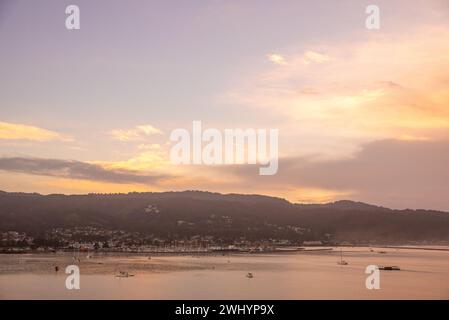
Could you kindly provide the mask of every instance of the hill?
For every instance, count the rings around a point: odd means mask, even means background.
[[[91,226],[111,230],[120,230],[175,239],[183,239],[197,235],[228,239],[236,239],[242,237],[251,240],[274,238],[275,239],[305,240],[346,241],[353,243],[389,243],[438,242],[449,241],[449,213],[429,210],[395,210],[347,200],[324,204],[294,204],[280,198],[257,195],[225,194],[195,191],[178,192],[74,195],[42,195],[34,193],[14,193],[0,192],[0,231],[18,231],[37,236],[53,228],[70,228]]]

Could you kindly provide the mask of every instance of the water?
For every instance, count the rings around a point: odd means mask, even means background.
[[[109,254],[97,255],[90,259],[82,256],[79,265],[81,273],[80,290],[67,290],[65,286],[66,275],[63,271],[67,265],[74,264],[70,254],[58,254],[0,255],[0,299],[449,299],[449,251],[436,251],[413,249],[374,249],[388,252],[384,254],[370,252],[369,248],[346,248],[343,252],[343,258],[350,264],[342,267],[336,263],[340,258],[340,250],[336,249],[330,252],[304,252],[284,254],[256,254],[221,256],[155,256],[150,258],[140,255]],[[365,267],[372,264],[377,265],[399,265],[402,271],[381,271],[380,290],[368,290],[365,286]],[[136,275],[128,278],[115,277],[120,269]],[[255,278],[249,279],[244,276],[251,271]],[[55,264],[61,268],[59,272],[54,271]]]

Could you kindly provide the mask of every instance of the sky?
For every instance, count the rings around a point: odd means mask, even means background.
[[[202,190],[227,193],[254,193],[283,197],[293,202],[318,203],[349,199],[395,208],[417,208],[449,210],[449,4],[447,0],[388,1],[343,0],[339,1],[259,1],[210,0],[204,1],[82,0],[0,0],[0,190],[6,191],[73,194],[141,191]],[[190,130],[194,120],[200,120],[205,128],[274,128],[279,130],[279,170],[275,176],[259,176],[258,166],[241,164],[227,165],[176,165],[170,162],[170,132],[178,128]],[[380,29],[372,30],[365,28],[366,6],[376,4],[380,10]],[[80,9],[80,30],[67,30],[65,7],[76,4]]]

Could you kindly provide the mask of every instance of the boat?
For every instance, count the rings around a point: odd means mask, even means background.
[[[340,261],[337,262],[337,264],[342,265],[348,265],[348,261],[347,263],[346,261],[342,259],[342,248],[340,248],[340,254],[341,252],[340,257]]]
[[[119,274],[116,275],[116,277],[122,277],[126,278],[127,277],[131,277],[135,275],[131,274],[130,274],[126,271],[119,271]]]
[[[394,271],[399,271],[401,270],[399,266],[379,266],[379,270]]]
[[[254,278],[254,275],[250,272],[248,273],[247,273],[246,277],[249,278]]]
[[[72,258],[74,263],[79,263],[80,261],[80,256],[79,247],[77,252],[75,246],[73,249],[73,258]]]

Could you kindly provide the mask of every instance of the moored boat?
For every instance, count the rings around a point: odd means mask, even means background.
[[[394,271],[399,271],[401,270],[399,266],[379,266],[379,270]]]

